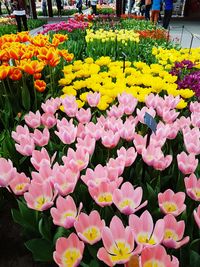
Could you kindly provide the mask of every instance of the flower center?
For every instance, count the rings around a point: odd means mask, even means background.
[[[127,260],[128,261],[130,259],[131,255],[130,246],[124,242],[122,241],[116,241],[114,246],[112,248],[111,246],[110,253],[109,251],[110,257],[112,262],[118,262],[123,260]]]
[[[161,262],[153,259],[144,263],[143,267],[164,267],[165,265]]]
[[[163,204],[164,208],[167,213],[173,212],[177,210],[177,207],[175,203],[171,202],[166,202],[164,203]]]
[[[154,245],[156,242],[154,238],[153,239],[153,235],[149,240],[148,233],[142,233],[137,236],[137,241],[142,244],[149,244]]]
[[[112,194],[110,193],[102,193],[102,194],[98,196],[98,202],[102,203],[103,202],[111,203],[112,201]]]
[[[37,198],[35,203],[35,207],[37,210],[41,210],[43,205],[51,200],[48,199],[50,198],[46,198],[43,196],[41,196]]]
[[[81,258],[81,255],[79,250],[75,248],[70,248],[72,249],[67,249],[64,253],[62,259],[62,261],[63,265],[61,266],[67,267],[71,267],[76,266],[77,261]]]
[[[200,189],[196,188],[195,189],[194,191],[197,198],[200,198]]]
[[[178,240],[178,238],[177,234],[173,231],[169,229],[166,229],[164,235],[164,240],[168,239],[172,239],[176,241]]]
[[[124,199],[124,200],[120,202],[119,207],[122,209],[126,207],[130,207],[129,206],[132,208],[134,208],[135,207],[134,202],[130,199]]]
[[[88,228],[83,232],[84,237],[89,241],[93,241],[98,238],[100,237],[100,232],[98,228],[93,226]]]
[[[25,185],[23,182],[22,184],[20,184],[16,185],[15,190],[18,191],[22,191],[24,189]]]

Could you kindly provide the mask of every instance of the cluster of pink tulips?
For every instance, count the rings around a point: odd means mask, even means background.
[[[43,103],[40,111],[28,113],[24,118],[26,124],[17,126],[16,130],[12,132],[12,137],[15,141],[16,150],[25,157],[30,157],[30,175],[18,172],[9,159],[0,158],[0,186],[4,187],[17,196],[22,196],[28,208],[48,215],[55,227],[63,227],[69,231],[68,236],[58,238],[54,247],[53,259],[60,267],[77,266],[83,261],[89,261],[83,257],[88,246],[94,246],[96,250],[96,261],[100,262],[100,266],[114,266],[118,264],[126,266],[132,266],[130,262],[136,259],[141,267],[153,266],[174,267],[179,266],[180,257],[170,255],[194,238],[186,233],[186,222],[184,218],[190,215],[187,220],[194,221],[194,227],[200,228],[200,179],[198,179],[198,160],[200,152],[200,103],[190,103],[190,113],[186,116],[177,112],[176,107],[180,100],[180,97],[163,96],[151,94],[146,98],[145,105],[141,106],[132,95],[124,93],[118,96],[118,102],[103,114],[95,108],[98,104],[100,97],[100,93],[89,93],[87,97],[88,108],[78,108],[75,97],[69,96],[62,98],[52,98]],[[149,131],[144,119],[146,113],[150,114],[157,122],[156,131],[151,133],[149,142]],[[152,203],[148,188],[153,185],[158,192],[156,201]],[[173,182],[166,185],[165,180],[166,175],[178,176],[171,178]],[[192,205],[192,211],[187,207],[188,200]]]

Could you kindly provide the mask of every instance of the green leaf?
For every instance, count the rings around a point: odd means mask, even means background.
[[[55,245],[56,240],[60,237],[68,237],[71,232],[63,227],[58,227],[56,232],[53,238],[53,242]]]
[[[32,252],[34,260],[37,261],[45,262],[49,262],[53,261],[53,254],[54,248],[52,243],[44,239],[33,239],[26,242],[25,241],[25,246]]]
[[[200,238],[193,240],[190,244],[190,249],[198,253],[200,248]]]
[[[83,262],[82,263],[81,261],[80,266],[87,267],[89,267],[89,265],[88,265]]]
[[[22,91],[22,104],[24,108],[28,111],[30,108],[30,94],[27,86],[23,86]]]
[[[200,261],[200,257],[199,253],[195,252],[197,251],[190,250],[190,265],[191,267],[195,267],[199,266]]]
[[[94,260],[91,261],[89,266],[92,267],[100,267],[100,265],[98,261]]]
[[[45,217],[41,218],[38,225],[40,234],[41,234],[43,238],[50,241],[51,239],[51,232],[52,222],[50,221],[50,217],[49,219],[46,215]]]
[[[12,217],[14,221],[15,222],[21,225],[22,226],[24,226],[24,223],[23,218],[20,213],[17,209],[12,209],[11,211]]]

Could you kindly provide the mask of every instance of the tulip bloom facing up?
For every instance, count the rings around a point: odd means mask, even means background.
[[[113,201],[116,206],[120,211],[120,212],[124,214],[129,215],[136,212],[138,210],[147,205],[147,201],[146,201],[140,205],[142,198],[143,191],[141,187],[139,187],[135,189],[134,188],[131,183],[127,182],[125,182],[121,187],[121,189],[116,189],[114,192],[113,197]]]
[[[31,209],[41,211],[49,209],[53,204],[53,193],[52,188],[49,182],[47,180],[45,183],[41,184],[36,183],[32,181],[29,187],[29,191],[24,194],[24,197],[27,203],[27,206]]]
[[[54,251],[53,256],[54,260],[58,265],[60,267],[74,267],[78,266],[82,258],[84,249],[84,243],[78,239],[77,235],[75,233],[71,233],[69,237],[67,238],[62,237],[57,240],[56,245],[56,251]]]
[[[183,192],[174,193],[170,188],[163,193],[159,193],[158,195],[158,199],[160,210],[165,214],[171,214],[175,216],[177,216],[183,212],[186,208],[186,206],[184,203],[185,197],[185,193]]]
[[[15,177],[12,180],[9,185],[11,189],[15,195],[22,195],[28,190],[30,183],[30,178],[26,177],[27,176],[23,173],[16,173]]]
[[[80,211],[82,208],[82,203],[80,203],[78,211],[76,205],[72,197],[71,196],[67,196],[66,198],[59,196],[56,201],[56,208],[51,208],[51,215],[53,219],[53,223],[56,225],[58,225],[68,229],[74,226],[74,223],[79,215]]]
[[[8,185],[15,176],[16,172],[16,170],[17,169],[13,168],[13,165],[11,161],[12,160],[7,160],[3,158],[0,158],[0,187],[4,187],[8,186]]]
[[[186,236],[184,239],[183,236],[185,228],[185,223],[186,222],[182,221],[177,222],[174,216],[170,214],[169,214],[164,217],[165,227],[165,231],[164,238],[162,243],[167,247],[169,248],[173,248],[177,249],[189,242],[189,236]]]
[[[200,201],[200,179],[196,179],[198,178],[194,175],[196,174],[192,174],[188,177],[184,177],[186,178],[184,179],[187,195],[191,198],[196,201]]]
[[[156,245],[158,246],[151,247],[147,247],[143,249],[141,256],[141,266],[144,267],[152,267],[156,266],[163,267],[177,267],[179,266],[179,262],[177,258],[173,256],[171,260],[171,256],[167,254],[165,248],[160,245]]]
[[[151,215],[147,210],[145,211],[144,211],[140,217],[136,216],[135,214],[131,214],[129,217],[129,224],[133,231],[135,239],[137,244],[140,244],[146,246],[150,246],[154,245],[159,244],[162,242],[164,235],[164,231],[165,227],[163,219],[158,220],[155,225],[154,230],[153,229],[153,220]]]
[[[197,212],[195,209],[193,213],[194,217],[195,220],[200,230],[200,204],[197,209]]]
[[[92,245],[99,241],[101,238],[101,232],[103,228],[104,226],[105,228],[105,221],[103,220],[101,220],[99,213],[95,210],[94,210],[88,215],[84,213],[80,213],[80,214],[77,220],[74,225],[75,228],[78,235],[80,239],[89,244]]]
[[[109,266],[113,266],[117,264],[122,264],[126,263],[130,260],[131,256],[139,254],[141,252],[142,248],[143,247],[139,245],[134,251],[134,238],[133,233],[130,227],[128,226],[125,228],[121,220],[116,216],[114,216],[111,221],[110,224],[110,228],[106,227],[103,228],[102,233],[102,239],[104,247],[103,247],[98,250],[97,257],[104,262]]]

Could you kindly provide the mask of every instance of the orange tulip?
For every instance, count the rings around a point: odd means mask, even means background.
[[[38,59],[45,60],[49,61],[49,60],[53,59],[55,54],[56,54],[56,50],[53,48],[49,48],[43,47],[38,50],[39,54],[38,55]]]
[[[53,38],[55,38],[59,40],[60,42],[64,42],[64,41],[68,40],[68,36],[63,34],[54,34]]]
[[[15,68],[11,69],[11,71],[9,77],[11,79],[16,81],[21,79],[22,78],[22,74],[20,70],[18,68]]]
[[[59,55],[65,59],[65,60],[69,62],[73,60],[74,56],[73,54],[68,52],[68,50],[59,50]]]
[[[47,65],[48,64],[52,67],[54,67],[58,65],[60,61],[60,57],[56,54],[55,55],[51,60],[47,61]]]
[[[40,73],[35,73],[33,76],[35,80],[37,80],[41,78],[42,76],[42,74]]]
[[[34,51],[26,51],[21,57],[22,61],[24,59],[31,59],[34,55]]]
[[[17,33],[17,35],[20,43],[21,42],[23,43],[29,41],[30,39],[29,33],[27,32],[21,32]]]
[[[43,92],[46,88],[46,83],[42,80],[36,80],[34,83],[34,85],[35,89],[39,92]]]
[[[3,80],[9,75],[10,71],[10,66],[0,66],[0,80]]]
[[[9,53],[5,50],[1,50],[0,53],[0,60],[3,61],[9,61],[10,57],[9,58]]]
[[[32,60],[34,61],[29,61],[24,63],[21,67],[25,72],[31,75],[36,74],[34,73],[39,73],[43,70],[44,66],[44,63],[42,62],[37,61],[39,60]]]
[[[50,45],[49,40],[49,36],[45,36],[41,34],[38,34],[38,35],[34,37],[31,39],[30,38],[30,42],[36,46],[43,47],[48,46],[46,45]]]

